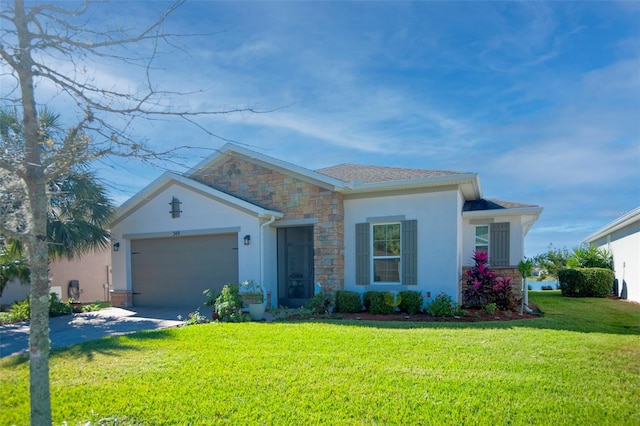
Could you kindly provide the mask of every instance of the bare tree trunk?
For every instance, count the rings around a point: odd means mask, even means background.
[[[171,35],[161,29],[166,18],[182,4],[183,0],[170,4],[157,20],[137,31],[126,28],[92,28],[79,17],[95,2],[31,2],[25,7],[24,0],[14,0],[13,8],[8,1],[0,2],[0,25],[3,41],[0,45],[0,57],[8,66],[6,75],[19,83],[19,97],[15,86],[6,95],[2,93],[3,101],[22,107],[20,132],[10,131],[0,162],[1,176],[10,176],[17,189],[13,195],[20,205],[10,204],[9,212],[16,217],[10,227],[0,220],[0,233],[25,244],[31,280],[30,296],[31,320],[29,341],[31,425],[50,425],[52,417],[49,384],[49,299],[47,217],[50,205],[49,182],[72,171],[77,165],[108,156],[133,157],[148,161],[162,159],[173,161],[178,150],[189,149],[189,144],[158,152],[127,133],[133,120],[146,117],[178,117],[197,126],[211,136],[216,136],[194,121],[194,117],[256,111],[249,108],[209,111],[182,110],[173,105],[172,97],[181,93],[156,90],[151,78],[160,41],[169,43]],[[69,111],[69,121],[79,120],[54,144],[55,137],[46,139],[40,125],[34,82],[44,86],[52,84],[61,96],[70,99],[77,107]],[[98,67],[104,58],[144,70],[138,76],[148,87],[133,93],[107,87],[102,87],[84,74],[85,61]],[[71,69],[58,70],[58,60],[65,60]],[[133,53],[127,58],[127,52],[137,52],[138,46],[147,53]]]
[[[47,222],[48,200],[46,192],[46,181],[42,164],[38,117],[36,107],[32,72],[33,61],[30,55],[27,19],[22,1],[15,1],[15,21],[19,44],[22,52],[18,65],[22,72],[18,72],[22,99],[25,140],[25,174],[24,178],[27,188],[27,200],[29,214],[27,224],[28,228],[27,251],[31,272],[30,297],[30,335],[29,340],[31,425],[48,425],[52,424],[49,382],[49,354],[50,350],[49,329],[49,298],[47,236]]]
[[[49,329],[49,297],[47,262],[47,251],[46,242],[38,238],[34,238],[28,245],[29,256],[32,260],[30,295],[30,324],[29,351],[31,425],[50,425],[52,421],[51,410],[49,380],[49,354],[50,350]]]
[[[47,205],[46,184],[43,178],[40,168],[34,166],[32,172],[28,171],[26,181],[28,189],[29,201],[32,205],[29,221],[32,228],[32,232],[28,240],[27,249],[31,267],[30,298],[30,321],[29,352],[31,425],[50,425],[52,422],[50,396],[49,367],[50,342],[49,335],[49,299],[48,254],[46,237]]]

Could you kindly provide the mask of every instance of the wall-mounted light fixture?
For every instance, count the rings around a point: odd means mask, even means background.
[[[114,252],[118,252],[119,250],[120,244],[121,243],[117,242],[113,244],[113,250]]]
[[[170,213],[172,218],[179,218],[182,211],[180,208],[181,203],[179,199],[174,196],[169,204],[170,205],[170,209],[169,213]]]
[[[243,239],[244,241],[244,245],[250,245],[250,241],[251,239],[250,235],[245,235]]]

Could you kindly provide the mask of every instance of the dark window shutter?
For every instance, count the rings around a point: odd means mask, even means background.
[[[509,262],[510,242],[510,222],[503,222],[501,223],[495,223],[490,225],[490,238],[489,257],[489,261],[492,266],[507,266],[511,263]]]
[[[402,285],[418,285],[417,273],[418,269],[418,243],[417,220],[406,220],[402,222],[402,250],[401,254],[402,258]]]
[[[370,245],[371,247],[370,236],[370,223],[358,223],[356,226],[356,285],[369,285],[371,282],[370,276],[371,264]]]

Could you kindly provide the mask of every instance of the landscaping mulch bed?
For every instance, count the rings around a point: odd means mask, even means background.
[[[537,318],[543,314],[534,305],[529,307],[534,310],[534,314],[525,312],[523,315],[519,315],[518,311],[514,312],[506,311],[495,311],[492,315],[480,309],[464,309],[469,314],[465,316],[443,317],[438,317],[423,313],[419,313],[415,315],[409,315],[405,313],[396,313],[388,315],[376,314],[371,314],[365,311],[358,313],[338,313],[322,315],[301,316],[297,314],[288,316],[287,319],[292,320],[326,319],[335,320],[390,321],[417,322],[475,322],[498,321],[507,321]]]

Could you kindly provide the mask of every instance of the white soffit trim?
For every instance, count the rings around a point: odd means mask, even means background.
[[[476,173],[461,174],[404,180],[389,181],[369,183],[364,183],[354,182],[348,189],[340,192],[351,194],[375,192],[420,188],[427,188],[445,186],[459,186],[466,200],[470,200],[482,198],[482,193],[480,188],[478,174]]]
[[[468,211],[462,212],[462,217],[466,219],[479,218],[497,217],[508,216],[518,216],[531,215],[535,216],[535,221],[543,211],[543,207],[522,207],[520,208],[516,208],[494,209],[484,210]]]
[[[602,228],[592,234],[582,241],[584,243],[591,243],[608,235],[618,230],[631,224],[636,221],[640,221],[640,206],[606,225]]]
[[[165,172],[159,177],[133,196],[119,207],[111,224],[113,226],[121,221],[128,215],[142,206],[155,197],[156,194],[171,184],[176,183],[203,194],[220,200],[226,203],[257,215],[261,217],[274,216],[279,219],[283,217],[283,213],[277,211],[266,209],[210,187],[180,175],[170,172]]]

